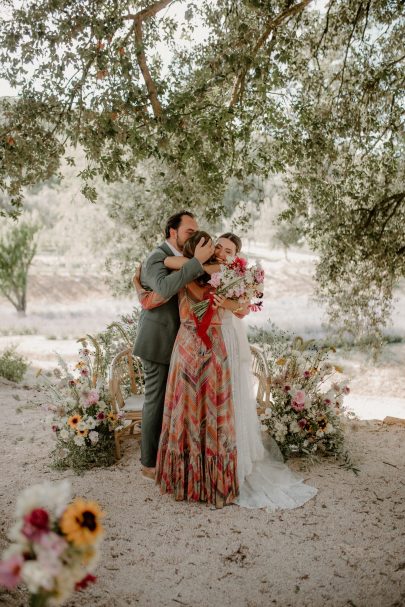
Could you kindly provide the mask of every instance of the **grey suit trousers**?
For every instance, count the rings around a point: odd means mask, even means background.
[[[162,423],[166,386],[169,369],[169,364],[163,364],[143,359],[142,361],[145,377],[145,398],[142,416],[141,453],[141,462],[144,467],[155,467]]]

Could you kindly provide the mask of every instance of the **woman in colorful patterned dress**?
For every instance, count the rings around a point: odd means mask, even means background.
[[[164,493],[172,493],[176,500],[204,501],[219,508],[234,502],[238,495],[237,462],[231,380],[231,374],[221,330],[223,308],[215,308],[211,323],[204,341],[198,336],[193,312],[191,306],[206,297],[210,289],[208,285],[194,281],[179,292],[180,326],[172,354],[166,392],[162,427],[156,467],[156,482]],[[202,237],[209,241],[210,237],[206,232],[197,232],[184,244],[183,255],[193,257],[195,247]]]

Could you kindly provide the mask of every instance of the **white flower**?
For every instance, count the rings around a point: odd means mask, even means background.
[[[289,426],[290,432],[295,433],[296,433],[300,432],[300,427],[295,419],[290,424]]]
[[[335,429],[332,424],[328,422],[324,430],[325,434],[331,434],[335,432]]]
[[[76,435],[73,440],[74,440],[74,443],[78,446],[84,446],[85,444],[85,439],[84,437],[80,435]]]
[[[43,508],[51,514],[58,518],[63,512],[71,498],[71,488],[69,480],[65,480],[55,483],[46,482],[29,487],[22,491],[17,500],[16,509],[17,518],[21,518],[26,514],[37,508]]]
[[[88,427],[85,421],[81,420],[77,425],[77,429],[80,430],[87,430],[88,428]]]
[[[70,435],[67,429],[64,429],[60,431],[59,436],[62,440],[68,440]]]
[[[97,404],[98,409],[102,410],[103,411],[108,408],[106,403],[102,400],[100,400]]]
[[[89,416],[91,417],[87,417],[86,420],[87,427],[89,430],[93,430],[96,426],[97,424],[96,420],[93,417]]]
[[[97,431],[91,431],[88,436],[92,444],[96,444],[97,443],[99,439],[99,435]]]
[[[265,415],[271,416],[272,412],[271,408],[266,408],[265,411]]]
[[[316,436],[320,438],[322,438],[324,435],[324,431],[322,429],[318,429],[316,433]]]
[[[22,579],[27,586],[29,591],[32,593],[37,593],[42,589],[49,590],[49,591],[53,589],[54,582],[52,573],[37,561],[33,560],[28,560],[23,565],[21,572]]]

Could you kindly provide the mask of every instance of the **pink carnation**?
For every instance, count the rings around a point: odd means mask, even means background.
[[[86,400],[86,404],[89,406],[96,404],[99,400],[99,393],[95,390],[90,390],[86,396],[87,396]]]
[[[22,533],[27,539],[35,541],[39,539],[43,533],[47,533],[49,530],[49,515],[47,511],[42,508],[36,508],[28,514],[24,516],[24,524],[22,528]]]
[[[20,555],[12,555],[9,559],[4,561],[0,561],[0,585],[10,589],[14,588],[20,581],[21,573],[21,569],[25,559]]]
[[[221,274],[218,272],[212,275],[210,280],[209,283],[209,284],[215,288],[217,288],[221,283]]]
[[[302,411],[305,407],[305,392],[302,390],[298,390],[295,394],[292,403],[291,402],[291,407],[296,411]]]

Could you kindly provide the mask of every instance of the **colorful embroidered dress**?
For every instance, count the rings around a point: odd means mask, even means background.
[[[221,330],[222,309],[215,311],[208,333],[213,346],[209,350],[197,335],[195,323],[190,305],[197,300],[191,298],[191,290],[189,286],[179,292],[179,303],[181,324],[173,350],[166,392],[163,420],[156,469],[156,481],[163,493],[173,493],[176,500],[205,501],[218,507],[232,503],[238,494],[237,461],[230,369]]]

